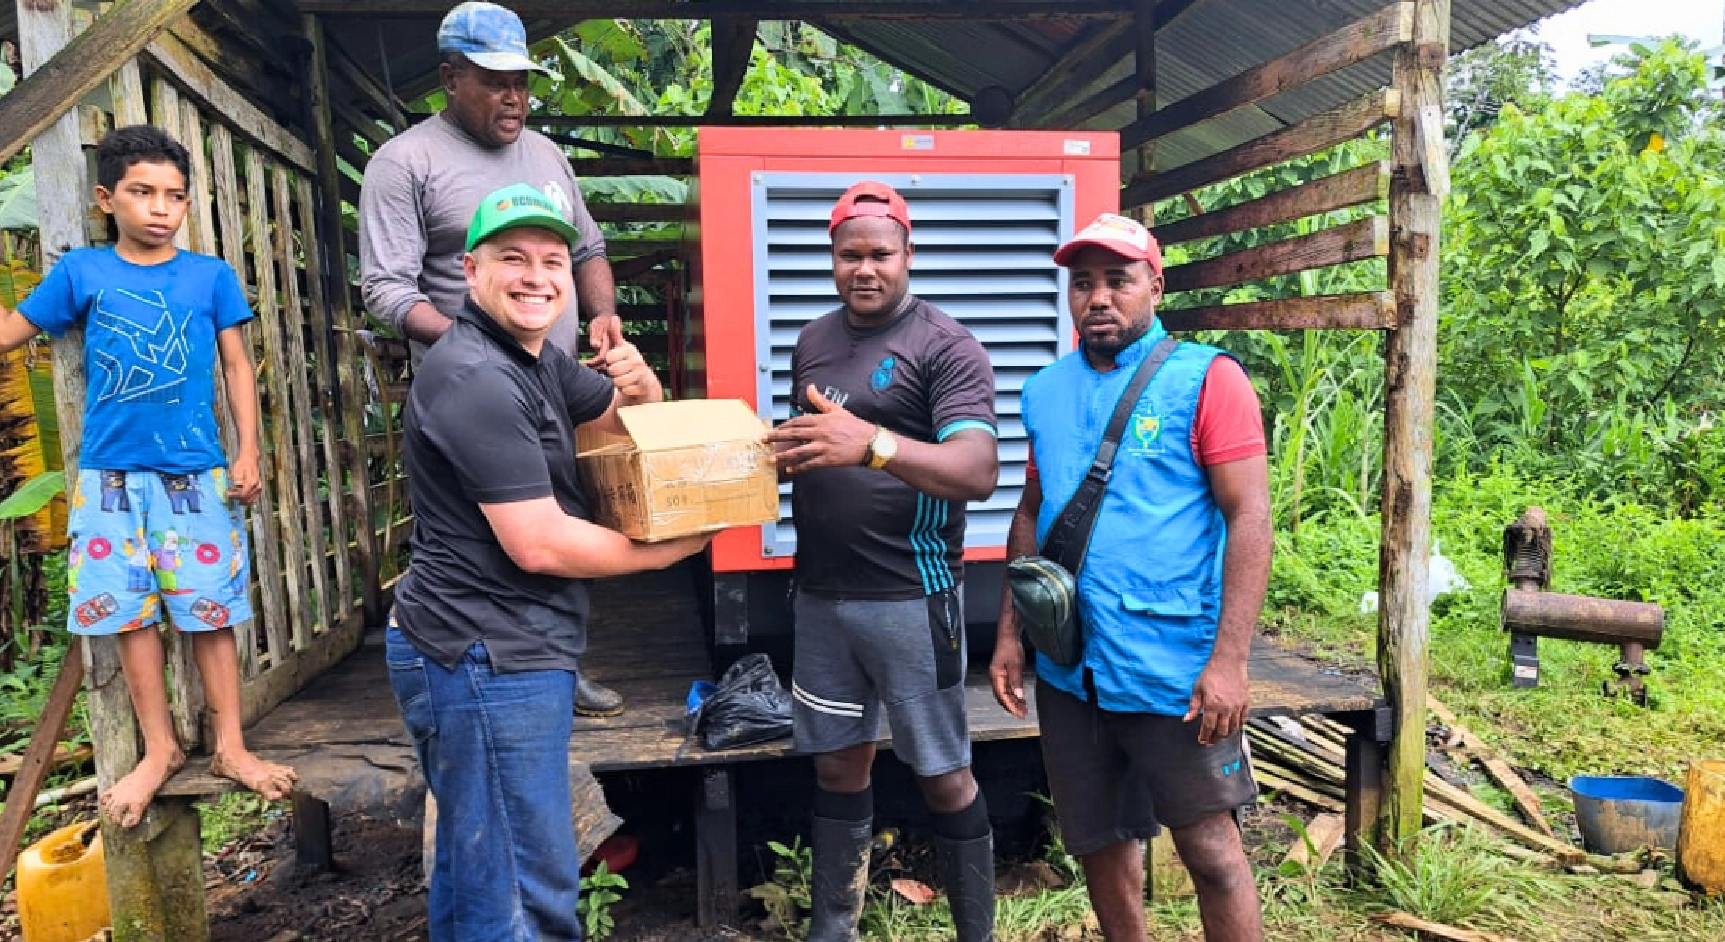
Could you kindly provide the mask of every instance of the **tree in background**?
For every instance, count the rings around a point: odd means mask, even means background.
[[[1501,38],[1451,57],[1446,72],[1447,131],[1452,158],[1470,135],[1495,123],[1504,106],[1513,104],[1524,112],[1535,110],[1548,100],[1556,83],[1555,60],[1552,48],[1548,44],[1520,38]]]
[[[1683,443],[1725,402],[1716,379],[1725,353],[1725,145],[1719,104],[1707,90],[1707,63],[1692,47],[1674,38],[1657,45],[1637,44],[1613,62],[1612,76],[1597,94],[1575,92],[1528,111],[1506,104],[1493,126],[1465,140],[1453,169],[1454,187],[1446,217],[1442,387],[1452,414],[1465,416],[1469,428],[1494,430],[1482,444],[1526,443],[1543,453],[1569,452],[1607,464],[1658,442]]]

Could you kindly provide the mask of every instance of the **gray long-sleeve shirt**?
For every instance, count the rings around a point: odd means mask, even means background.
[[[428,302],[451,319],[460,311],[468,292],[462,261],[470,221],[483,196],[503,187],[524,182],[543,190],[584,236],[572,253],[574,266],[604,254],[603,237],[584,203],[569,161],[556,145],[539,133],[525,129],[515,143],[499,148],[483,146],[442,113],[403,132],[381,146],[366,166],[359,205],[359,245],[362,296],[368,312],[400,333],[408,311],[418,302]],[[578,351],[580,335],[578,303],[574,296],[547,338],[573,356]],[[412,362],[417,366],[426,348],[413,341]]]

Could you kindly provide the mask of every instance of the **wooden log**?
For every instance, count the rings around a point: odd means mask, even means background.
[[[1377,913],[1371,916],[1373,921],[1395,928],[1410,929],[1446,942],[1515,942],[1509,936],[1477,930],[1463,929],[1418,918],[1404,912]]]
[[[693,3],[680,0],[631,0],[626,9],[609,0],[517,0],[512,6],[524,19],[540,17],[566,22],[625,15],[633,19],[673,19],[704,20],[727,16],[751,17],[768,20],[846,21],[876,19],[1005,21],[1031,19],[1110,18],[1124,11],[1121,0],[953,0],[934,4],[924,0],[729,0],[714,4]],[[366,17],[440,16],[449,10],[444,0],[369,0],[362,11]],[[298,7],[302,13],[356,14],[351,0],[299,0]]]
[[[1168,294],[1199,289],[1248,283],[1253,281],[1387,255],[1389,251],[1389,223],[1385,217],[1371,216],[1309,234],[1256,246],[1210,259],[1175,266],[1164,271],[1165,290]]]
[[[1040,120],[1037,125],[1051,129],[1076,128],[1117,106],[1140,98],[1144,90],[1140,77],[1135,73],[1117,80],[1091,96],[1071,103],[1064,108]]]
[[[170,35],[159,35],[148,43],[143,51],[149,60],[163,69],[183,93],[198,101],[202,107],[220,117],[236,131],[303,170],[315,170],[315,159],[309,147],[263,112],[209,69],[182,43]]]
[[[268,625],[286,625],[288,616],[282,589],[278,544],[274,534],[274,496],[266,467],[263,473],[265,488],[247,514],[251,535],[252,567],[258,600],[255,618],[238,624],[235,629],[241,664],[242,682],[251,680],[259,670],[258,622]],[[215,188],[220,254],[235,271],[243,287],[253,283],[244,248],[244,210],[241,203],[232,135],[225,125],[215,122],[210,127],[211,175]],[[256,351],[260,345],[259,326],[254,320],[243,327],[249,350]]]
[[[309,540],[305,554],[292,561],[297,566],[309,565],[314,598],[307,611],[316,617],[316,624],[308,624],[304,618],[295,620],[293,634],[295,650],[303,648],[311,635],[331,628],[335,624],[330,572],[326,571],[327,525],[323,511],[319,467],[315,452],[313,427],[316,417],[307,377],[308,368],[322,370],[333,366],[326,361],[314,363],[307,356],[305,343],[306,313],[301,294],[300,275],[293,235],[297,230],[292,212],[293,188],[286,168],[276,163],[272,180],[274,253],[280,272],[283,297],[281,320],[288,359],[283,363],[292,409],[277,417],[291,420],[296,453],[302,527]]]
[[[1320,214],[1377,202],[1388,198],[1390,170],[1388,162],[1374,162],[1356,168],[1272,193],[1260,198],[1194,215],[1156,227],[1154,232],[1160,245],[1166,246],[1284,223]]]
[[[266,188],[269,167],[260,149],[247,149],[245,179],[248,222],[252,238],[252,259],[257,286],[256,321],[262,345],[269,434],[263,436],[267,446],[266,479],[273,483],[275,519],[271,528],[279,534],[280,567],[285,577],[287,623],[265,623],[270,657],[277,664],[293,650],[292,638],[303,635],[303,626],[314,618],[304,588],[305,558],[299,490],[298,456],[293,444],[291,402],[284,373],[286,363],[282,332],[282,309],[277,290]]]
[[[1331,329],[1385,330],[1394,327],[1394,307],[1391,295],[1387,291],[1352,295],[1314,296],[1158,311],[1158,315],[1167,330],[1274,330]]]
[[[52,757],[47,764],[51,771],[79,765],[92,759],[94,754],[90,746],[80,746],[68,749],[63,742],[55,747]],[[28,751],[23,754],[7,754],[0,757],[0,776],[16,776],[25,768]],[[81,679],[83,670],[81,657],[79,658],[77,670]],[[13,781],[12,790],[17,789],[17,782]]]
[[[1431,533],[1432,436],[1435,417],[1436,332],[1438,316],[1441,200],[1413,185],[1423,177],[1422,154],[1409,117],[1434,100],[1442,108],[1441,62],[1421,61],[1420,46],[1448,47],[1450,16],[1449,0],[1418,0],[1414,38],[1396,52],[1392,83],[1399,104],[1393,125],[1393,174],[1389,213],[1395,236],[1389,259],[1389,283],[1397,303],[1397,325],[1385,345],[1386,365],[1378,665],[1386,697],[1398,717],[1388,756],[1388,776],[1378,841],[1384,851],[1392,852],[1420,830],[1425,779],[1425,720],[1429,649],[1428,564]]]
[[[84,677],[82,638],[73,634],[62,658],[59,671],[6,794],[4,810],[0,812],[0,880],[10,872],[18,854],[25,829],[35,808],[35,798],[55,763],[58,745]]]
[[[1411,38],[1413,26],[1413,2],[1398,2],[1292,51],[1171,104],[1122,128],[1120,145],[1123,150],[1259,102],[1385,52]]]
[[[1499,754],[1463,725],[1449,709],[1434,697],[1427,695],[1427,709],[1450,730],[1470,756],[1479,762],[1499,785],[1509,791],[1528,822],[1539,829],[1548,836],[1555,837],[1537,797],[1524,781]]]
[[[609,157],[593,158],[571,158],[569,162],[577,177],[594,177],[642,175],[692,176],[694,171],[693,158],[665,157],[649,159]]]
[[[117,68],[144,48],[167,24],[191,8],[196,0],[119,0],[86,31],[70,38],[41,61],[26,64],[26,77],[0,100],[0,162],[10,159],[74,108],[85,95],[102,85]],[[70,9],[70,0],[19,0],[21,25],[24,8],[56,18]],[[76,119],[68,130],[75,140]],[[21,44],[24,32],[20,24]],[[67,18],[67,35],[71,28]]]
[[[1343,815],[1328,812],[1319,815],[1305,825],[1304,838],[1296,833],[1296,841],[1284,859],[1284,864],[1291,863],[1300,867],[1302,871],[1320,871],[1341,842],[1345,832],[1345,819]]]
[[[1402,105],[1402,91],[1393,88],[1378,90],[1298,123],[1213,155],[1160,173],[1146,181],[1126,188],[1120,197],[1123,208],[1140,206],[1322,150],[1359,136],[1400,113]]]

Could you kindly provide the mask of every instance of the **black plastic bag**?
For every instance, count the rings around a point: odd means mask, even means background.
[[[732,665],[722,677],[716,690],[701,703],[694,728],[706,750],[719,750],[760,743],[789,736],[792,731],[792,707],[790,698],[778,679],[767,655],[758,653],[745,656]]]

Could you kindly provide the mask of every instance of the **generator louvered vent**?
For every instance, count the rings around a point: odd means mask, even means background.
[[[1029,447],[1021,419],[1020,391],[1031,374],[1071,349],[1071,325],[1064,303],[1065,273],[1051,262],[1054,249],[1073,232],[1073,178],[1061,175],[899,174],[871,176],[900,190],[910,207],[916,253],[911,278],[911,292],[937,305],[969,329],[988,351],[995,372],[1000,462],[999,484],[991,499],[969,505],[966,547],[1002,547],[1024,483]],[[763,173],[754,175],[752,224],[757,350],[760,414],[776,423],[789,418],[790,358],[800,329],[837,306],[827,229],[831,205],[860,177],[849,174]],[[763,556],[794,554],[796,544],[788,484],[781,486],[781,520],[763,528]]]

